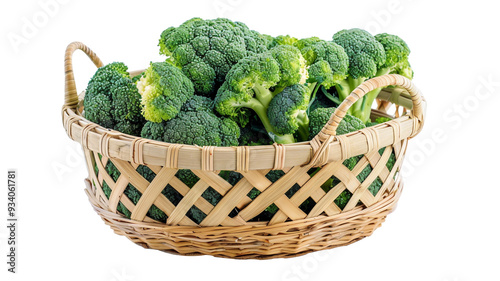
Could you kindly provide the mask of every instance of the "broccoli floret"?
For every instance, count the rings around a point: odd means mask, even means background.
[[[308,68],[308,80],[312,95],[310,105],[318,98],[320,99],[324,96],[331,100],[333,102],[338,103],[338,99],[327,90],[340,83],[346,78],[349,65],[349,59],[343,48],[339,45],[333,42],[324,41],[316,37],[312,37],[299,40],[294,44],[299,49],[307,62]],[[317,93],[320,87],[323,90]]]
[[[84,98],[85,118],[104,127],[116,130],[126,134],[138,135],[145,121],[141,115],[140,96],[135,85],[129,76],[126,65],[120,62],[114,62],[98,69],[88,84]]]
[[[214,108],[214,104],[213,100],[205,96],[193,95],[187,102],[183,104],[180,110],[186,112],[193,111],[191,112],[202,111],[209,112],[213,112]]]
[[[354,28],[355,29],[344,30],[340,31],[333,35],[333,41],[343,47],[349,58],[349,66],[348,77],[341,83],[336,86],[340,99],[343,100],[358,86],[367,79],[376,76],[378,68],[382,66],[386,60],[386,56],[383,45],[379,42],[368,32],[362,29]],[[368,120],[369,116],[365,116],[366,112],[362,110],[367,107],[369,108],[372,106],[366,102],[367,96],[357,102],[350,108],[349,113],[354,114],[365,122]]]
[[[240,135],[240,130],[238,125],[233,121],[227,118],[220,118],[212,113],[204,111],[198,111],[194,112],[181,112],[174,118],[168,121],[164,121],[161,123],[147,122],[143,128],[141,137],[171,143],[176,143],[203,146],[237,146]]]
[[[204,20],[200,18],[194,18],[185,22],[178,27],[171,27],[162,32],[159,42],[160,50],[160,54],[166,55],[171,63],[181,68],[184,73],[193,81],[194,87],[197,92],[204,95],[211,96],[215,95],[216,91],[223,82],[225,77],[231,66],[243,58],[251,54],[266,51],[270,43],[268,38],[255,31],[250,30],[246,25],[240,22],[234,22],[228,19],[223,18],[219,18],[211,20]]]
[[[309,139],[313,139],[321,130],[328,121],[336,109],[337,108],[318,108],[311,112],[309,116]],[[337,135],[341,135],[356,131],[362,129],[366,127],[362,121],[356,117],[348,114],[347,113],[340,123],[336,131]]]
[[[309,134],[308,128],[309,120],[306,112],[309,105],[310,89],[302,84],[296,84],[285,88],[272,99],[269,105],[267,112],[271,124],[276,130],[277,134],[292,134],[298,131],[301,141],[307,141]]]
[[[169,63],[162,62],[152,63],[145,73],[140,79],[137,86],[142,97],[141,102],[143,106],[142,113],[146,120],[154,122],[159,122],[169,120],[173,118],[179,113],[181,106],[193,96],[194,92],[193,85],[189,79],[178,69]]]
[[[155,122],[147,121],[143,127],[141,133],[141,137],[158,141],[163,141],[163,136],[165,132],[165,126],[166,122],[157,123]]]
[[[272,37],[272,41],[271,46],[274,47],[280,45],[294,45],[298,40],[298,39],[289,35],[280,35],[273,38]]]
[[[246,124],[251,115],[249,109],[253,110],[259,117],[261,122],[273,140],[278,143],[291,143],[295,142],[293,135],[289,134],[283,135],[278,133],[271,123],[268,117],[267,110],[272,99],[281,91],[288,86],[305,82],[305,78],[307,75],[305,61],[297,48],[289,45],[279,45],[267,52],[244,58],[232,67],[227,75],[226,80],[219,90],[215,99],[215,108],[220,114],[229,116],[234,119],[238,120],[242,125]]]
[[[324,41],[314,37],[310,38],[302,39],[295,44],[300,50],[306,61],[309,68],[308,72],[309,76],[306,82],[313,83],[317,83],[324,86],[327,89],[339,83],[346,78],[349,65],[349,59],[343,48],[339,45],[333,42]]]
[[[410,50],[408,46],[405,41],[398,36],[385,33],[375,35],[375,39],[382,44],[384,48],[386,57],[385,63],[377,70],[376,76],[380,76],[386,74],[393,73],[402,75],[410,79],[414,78],[413,77],[413,72],[409,63],[408,58],[410,54]]]
[[[340,100],[344,100],[354,89],[367,79],[391,73],[395,73],[403,75],[409,78],[413,78],[413,72],[408,61],[408,56],[410,51],[406,43],[400,38],[394,35],[384,34],[373,36],[367,31],[360,29],[352,29],[348,30],[343,30],[333,35],[333,41],[343,47],[349,58],[349,65],[348,78],[335,86],[339,95]],[[372,104],[382,89],[378,88],[368,93],[351,107],[348,112],[358,117],[365,123],[369,121]]]

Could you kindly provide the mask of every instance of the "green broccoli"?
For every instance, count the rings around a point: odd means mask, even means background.
[[[195,112],[180,112],[176,118],[161,123],[147,122],[143,128],[141,133],[141,137],[170,143],[176,143],[203,146],[237,146],[240,133],[239,126],[233,121],[227,118],[218,118],[215,114],[203,111]]]
[[[310,89],[302,84],[296,84],[285,88],[272,99],[269,105],[267,112],[271,125],[275,128],[276,132],[283,135],[298,132],[300,140],[307,141],[309,136],[309,132],[308,128],[309,122],[307,111],[309,104],[310,94]]]
[[[310,102],[310,108],[316,99],[321,99],[325,96],[337,105],[341,102],[332,94],[327,90],[340,83],[346,78],[349,65],[349,59],[343,48],[335,43],[322,40],[316,37],[311,37],[295,41],[295,46],[300,49],[301,52],[307,62],[308,68],[308,77],[307,81],[312,92]],[[322,90],[318,95],[317,92],[321,88]],[[308,109],[308,114],[312,109]]]
[[[395,73],[404,75],[410,78],[414,75],[408,61],[409,49],[405,42],[400,38],[396,36],[387,34],[380,34],[376,36],[372,36],[369,32],[361,29],[351,29],[340,31],[333,35],[333,41],[343,47],[349,58],[349,66],[348,77],[343,81],[335,86],[339,96],[340,100],[344,100],[355,88],[368,79],[390,73]],[[381,88],[368,92],[362,99],[358,101],[349,109],[348,113],[355,115],[365,123],[369,121],[372,104],[380,92]]]
[[[408,58],[410,54],[410,50],[408,46],[404,40],[397,36],[385,33],[381,33],[374,36],[377,41],[381,43],[384,48],[386,56],[386,61],[382,66],[378,68],[376,76],[379,76],[391,73],[399,74],[411,79],[413,78],[413,72],[409,63]]]
[[[280,92],[288,86],[304,83],[307,73],[304,59],[298,49],[289,45],[279,45],[264,53],[251,56],[242,59],[235,64],[228,73],[225,82],[218,91],[215,100],[215,108],[220,114],[229,116],[243,125],[247,124],[251,115],[249,109],[253,110],[257,115],[270,136],[276,143],[293,143],[295,140],[292,134],[279,134],[271,124],[268,115],[268,108],[273,98]]]
[[[193,95],[187,102],[183,104],[180,110],[184,112],[193,111],[193,112],[200,111],[213,112],[214,110],[214,104],[213,100],[205,96]]]
[[[140,96],[135,85],[129,76],[126,65],[120,62],[113,62],[98,69],[88,84],[84,98],[85,118],[104,127],[116,130],[126,134],[138,135],[145,121],[141,115]]]
[[[280,45],[294,45],[298,40],[297,38],[289,36],[290,35],[280,35],[273,38],[272,37],[272,41],[271,46],[274,47]]]
[[[347,54],[341,46],[333,42],[321,40],[315,37],[298,40],[295,44],[300,50],[306,61],[309,68],[307,82],[312,83],[318,83],[317,87],[322,84],[327,89],[338,84],[346,78],[349,65],[349,59]]]
[[[254,53],[260,53],[266,51],[270,43],[268,38],[255,31],[250,30],[246,25],[240,22],[234,22],[228,19],[223,18],[219,18],[211,20],[204,20],[200,18],[194,18],[185,22],[178,27],[171,27],[163,31],[159,40],[160,54],[166,55],[168,61],[182,69],[182,70],[191,80],[197,93],[209,96],[213,96],[221,84],[222,84],[227,73],[234,64],[243,58]]]
[[[309,116],[309,139],[313,139],[321,130],[328,121],[336,109],[337,108],[331,107],[333,108],[318,108],[311,112]],[[336,135],[342,135],[362,129],[366,127],[362,121],[356,117],[347,113],[340,123],[336,131]]]
[[[155,63],[151,63],[150,67],[145,72],[144,76],[142,76],[137,84],[139,91],[142,96],[141,104],[143,105],[142,113],[146,120],[154,122],[159,122],[169,120],[175,117],[179,112],[184,103],[193,96],[194,92],[193,85],[189,79],[178,69],[170,64],[165,62],[159,62]]]

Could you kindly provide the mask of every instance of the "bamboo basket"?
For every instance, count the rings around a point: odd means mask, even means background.
[[[202,147],[159,142],[125,134],[102,127],[85,119],[82,115],[82,95],[77,95],[72,66],[72,56],[75,50],[82,50],[98,68],[104,65],[92,50],[80,42],[72,42],[65,52],[65,101],[62,111],[63,124],[68,136],[82,145],[89,173],[85,190],[94,209],[104,221],[117,233],[144,247],[182,255],[210,255],[218,257],[246,259],[262,259],[290,257],[349,244],[371,235],[395,207],[404,185],[399,174],[409,140],[420,132],[424,123],[425,101],[411,80],[397,75],[388,75],[368,80],[361,85],[339,106],[323,129],[312,141],[291,144],[242,147]],[[387,116],[388,101],[399,107],[391,121],[341,136],[335,136],[336,128],[351,105],[370,90],[391,85],[396,86],[384,89],[378,97],[381,110],[372,110],[372,116]],[[189,169],[201,179],[190,188],[175,176],[178,169]],[[269,221],[251,221],[273,203],[279,208]],[[166,222],[155,221],[146,215],[153,204],[167,215]],[[215,206],[201,196],[209,186],[223,197]],[[185,214],[194,205],[207,216],[198,225]],[[218,174],[223,171],[237,171],[243,177],[235,184],[230,184]],[[182,200],[174,205],[161,192],[167,186],[182,195]],[[129,184],[142,193],[140,199],[135,205],[123,192]],[[333,201],[346,189],[352,193],[352,197],[342,210]],[[135,170],[139,165],[147,165],[156,175],[150,183]],[[109,160],[118,168],[120,175],[116,182],[104,169]],[[333,175],[341,181],[326,193],[320,186]],[[357,155],[363,155],[352,171],[343,165],[343,160]],[[265,176],[271,169],[286,172],[281,178],[273,183]],[[378,178],[384,183],[375,196],[368,190],[368,186]],[[368,177],[361,183],[356,176],[369,164],[372,169]],[[306,214],[299,206],[307,199],[315,201]],[[116,210],[120,203],[131,212],[129,219]],[[297,183],[301,188],[290,198],[284,194]],[[395,155],[395,163],[391,171],[385,166],[391,154]],[[247,195],[254,187],[262,193],[252,200]],[[103,191],[104,182],[112,191],[108,198]],[[308,171],[315,167],[321,167],[312,177]],[[230,213],[236,208],[240,211],[235,215]],[[383,153],[379,153],[380,148],[385,148]]]

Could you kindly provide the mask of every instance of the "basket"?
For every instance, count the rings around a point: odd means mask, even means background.
[[[165,143],[128,135],[102,127],[85,119],[82,115],[82,95],[77,95],[72,66],[72,56],[75,50],[83,50],[98,68],[104,65],[94,52],[79,41],[69,44],[65,54],[65,101],[62,111],[63,124],[68,136],[82,145],[89,173],[85,190],[94,209],[104,221],[117,233],[144,247],[182,255],[210,255],[218,257],[246,259],[262,259],[290,257],[349,244],[371,235],[395,207],[403,187],[399,172],[409,140],[422,130],[425,111],[425,101],[411,80],[397,75],[387,75],[368,80],[361,85],[339,106],[323,129],[312,141],[283,145],[224,147],[204,147]],[[388,109],[387,101],[397,105],[395,118],[390,121],[341,136],[335,136],[336,128],[351,105],[370,90],[391,85],[396,87],[385,88],[378,97],[381,109]],[[200,180],[190,188],[176,177],[178,169],[190,169]],[[278,209],[268,221],[255,221],[251,220],[274,203]],[[165,222],[155,221],[146,214],[153,204],[168,216]],[[232,185],[218,174],[222,171],[237,171],[242,179]],[[215,206],[207,200],[202,195],[210,187],[223,197]],[[143,194],[136,204],[123,193],[130,184]],[[161,193],[166,187],[174,189],[183,198],[174,204]],[[346,189],[353,195],[344,208],[340,209],[334,201]],[[199,224],[195,222],[186,214],[193,206],[207,215]],[[135,170],[141,165],[146,166],[157,175],[150,182]],[[340,181],[326,193],[320,186],[333,175]],[[352,171],[342,164],[344,160],[357,155],[362,156]],[[109,175],[105,167],[110,160],[121,173],[116,180]],[[265,175],[272,170],[282,170],[284,175],[273,183]],[[367,189],[377,178],[382,184],[375,196]],[[371,166],[371,172],[362,183],[357,177],[367,166]],[[251,200],[247,195],[254,187],[262,193]],[[119,205],[130,211],[130,219],[117,211]],[[294,185],[301,187],[291,197],[285,194]],[[306,200],[313,202],[306,213],[300,205]],[[372,116],[390,116],[382,110],[372,110]],[[392,154],[396,160],[390,171],[386,164]],[[112,192],[107,196],[103,191],[103,185],[107,185]],[[311,169],[317,169],[316,173],[310,174]]]

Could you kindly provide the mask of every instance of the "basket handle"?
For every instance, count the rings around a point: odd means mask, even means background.
[[[73,54],[76,50],[80,50],[84,52],[92,61],[98,68],[103,66],[103,63],[93,51],[81,42],[72,42],[67,46],[65,54],[65,99],[64,106],[65,108],[76,109],[78,102],[78,96],[74,76],[73,70],[72,59]]]
[[[342,120],[345,116],[349,108],[358,100],[371,91],[379,88],[393,85],[402,87],[407,90],[411,97],[413,105],[411,111],[413,119],[414,117],[418,122],[412,136],[414,136],[419,133],[423,126],[425,110],[425,100],[422,96],[420,91],[411,80],[403,76],[395,74],[388,74],[367,80],[357,87],[338,107],[331,116],[327,123],[311,142],[314,154],[309,164],[318,165],[318,160],[324,154],[327,146],[331,142],[335,139],[336,130]],[[324,158],[321,162],[326,162]]]

